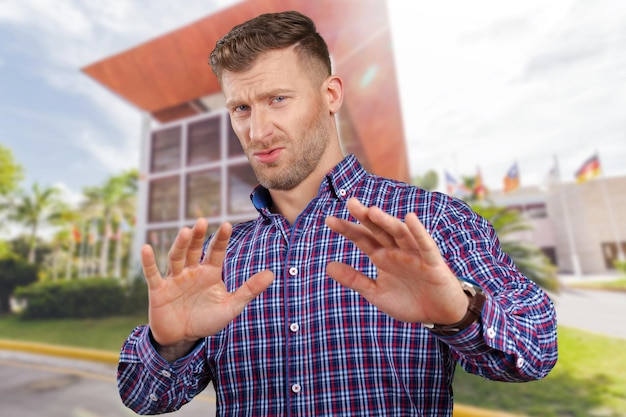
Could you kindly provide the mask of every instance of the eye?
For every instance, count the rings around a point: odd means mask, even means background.
[[[272,101],[276,103],[280,103],[286,100],[286,97],[284,96],[277,96],[272,99]]]
[[[241,112],[249,110],[249,106],[245,105],[240,105],[233,108],[233,112]]]

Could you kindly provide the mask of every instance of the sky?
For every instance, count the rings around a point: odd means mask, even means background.
[[[597,151],[605,176],[626,176],[626,9],[621,2],[606,0],[534,0],[416,1],[388,0],[388,6],[411,175],[420,175],[434,168],[440,175],[441,189],[445,170],[457,176],[472,176],[479,169],[488,188],[502,189],[502,178],[513,163],[518,163],[522,185],[541,185],[557,157],[562,179],[571,182],[578,167]],[[69,199],[76,199],[84,187],[100,185],[109,177],[138,166],[141,117],[139,111],[82,73],[80,68],[176,29],[236,2],[232,0],[155,0],[148,2],[125,0],[93,1],[85,0],[0,0],[0,144],[11,148],[17,161],[25,167],[26,182],[64,188]]]

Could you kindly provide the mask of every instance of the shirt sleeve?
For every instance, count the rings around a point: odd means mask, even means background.
[[[487,297],[482,312],[481,320],[455,335],[440,337],[443,342],[449,345],[454,356],[466,371],[492,380],[521,382],[540,379],[546,376],[555,365],[558,357],[557,348],[556,315],[553,303],[543,289],[526,277],[517,269],[509,255],[503,252],[493,227],[464,203],[454,199],[448,199],[439,216],[436,216],[434,228],[431,232],[450,268],[460,278],[469,280],[482,288]]]
[[[210,381],[209,374],[206,368],[205,341],[200,342],[190,354],[174,362],[169,363],[159,355],[151,343],[149,326],[140,326],[133,330],[121,349],[117,373],[118,390],[123,403],[138,414],[144,415],[160,414],[177,410],[206,388]]]

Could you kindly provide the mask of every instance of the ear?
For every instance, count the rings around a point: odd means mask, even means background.
[[[343,90],[343,82],[341,78],[334,75],[330,75],[327,79],[324,85],[328,108],[329,108],[330,114],[336,114],[342,106],[344,93]]]

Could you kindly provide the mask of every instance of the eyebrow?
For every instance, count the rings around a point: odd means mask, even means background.
[[[253,99],[267,99],[271,97],[275,97],[294,93],[294,90],[292,89],[280,87],[269,91],[258,96]],[[235,98],[236,99],[226,100],[226,108],[230,109],[242,105],[247,104],[247,100],[243,100]]]

